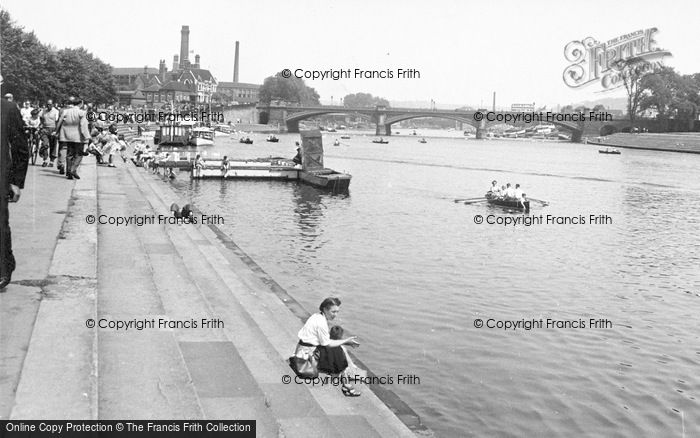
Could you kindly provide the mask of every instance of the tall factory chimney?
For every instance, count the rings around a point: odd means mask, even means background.
[[[181,37],[180,60],[180,64],[185,68],[189,66],[188,58],[189,46],[189,26],[183,24],[181,32]]]
[[[239,41],[236,41],[235,46],[235,51],[234,70],[233,81],[234,83],[238,83],[239,79]]]
[[[179,70],[179,59],[178,55],[174,55],[173,60],[173,72],[175,72]]]
[[[161,59],[159,65],[159,77],[162,83],[166,82],[165,81],[165,77],[167,69],[165,60],[163,59]]]

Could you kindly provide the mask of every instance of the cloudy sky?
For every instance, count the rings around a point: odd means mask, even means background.
[[[602,93],[599,85],[573,90],[563,83],[562,72],[570,64],[564,57],[565,44],[591,36],[601,42],[641,29],[657,27],[656,44],[674,55],[664,61],[682,73],[700,72],[700,2],[694,0],[666,2],[643,0],[610,2],[514,1],[414,0],[389,1],[365,0],[342,1],[271,1],[253,0],[192,2],[178,1],[122,1],[107,3],[80,0],[62,3],[42,0],[4,0],[2,5],[25,30],[34,31],[41,41],[60,48],[83,46],[114,67],[156,67],[162,58],[171,69],[174,54],[179,54],[181,26],[189,24],[191,57],[200,54],[202,67],[210,69],[219,81],[232,81],[235,40],[241,41],[239,81],[257,83],[284,68],[312,70],[345,69],[380,70],[417,69],[421,79],[380,79],[306,80],[328,104],[349,93],[367,92],[396,101],[434,101],[438,104],[491,105],[492,92],[497,92],[497,105],[506,107],[513,103],[561,104],[625,95],[622,91]]]

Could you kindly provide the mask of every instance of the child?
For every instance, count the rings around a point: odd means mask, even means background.
[[[229,168],[229,161],[227,157],[228,156],[224,156],[221,163],[221,169],[222,177],[225,178]]]

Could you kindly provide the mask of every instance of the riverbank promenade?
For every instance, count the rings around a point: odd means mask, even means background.
[[[97,166],[91,156],[82,162],[79,180],[67,180],[53,169],[31,166],[20,202],[9,207],[17,267],[12,282],[0,296],[0,419],[159,419],[256,420],[259,437],[398,437],[431,436],[430,431],[388,407],[366,386],[358,384],[362,397],[344,397],[339,386],[298,384],[286,362],[297,341],[296,334],[302,325],[299,313],[272,292],[263,274],[236,252],[235,244],[212,225],[156,224],[122,226],[92,224],[92,217],[170,216],[170,203],[184,204],[160,177],[120,160],[116,168]],[[140,329],[89,328],[90,323],[106,324],[110,321],[132,321],[147,324]],[[189,324],[188,328],[159,327],[159,322]]]

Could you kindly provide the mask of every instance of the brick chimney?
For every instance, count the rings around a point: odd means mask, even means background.
[[[239,41],[235,41],[235,52],[234,67],[233,82],[236,83],[239,81]]]
[[[178,55],[174,55],[173,60],[173,69],[172,69],[174,72],[179,70],[179,59]]]
[[[195,69],[199,69],[200,67],[200,55],[196,54],[195,57],[195,62],[194,67]]]
[[[161,59],[159,65],[159,74],[161,82],[165,83],[165,76],[167,69],[166,64],[164,59]]]

